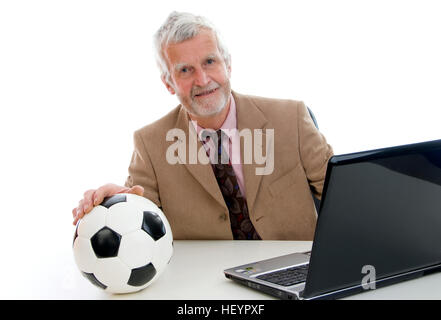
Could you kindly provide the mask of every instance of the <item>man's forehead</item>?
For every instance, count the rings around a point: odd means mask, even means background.
[[[186,64],[203,59],[210,57],[215,57],[219,55],[219,50],[217,46],[217,42],[215,37],[212,31],[208,30],[202,30],[198,35],[191,39],[189,39],[179,43],[170,44],[164,47],[164,52],[166,57],[169,62],[174,65],[179,64]]]

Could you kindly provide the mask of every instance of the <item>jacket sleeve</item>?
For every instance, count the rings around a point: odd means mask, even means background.
[[[327,164],[333,153],[332,147],[327,142],[323,134],[319,132],[315,126],[311,117],[306,107],[302,101],[298,108],[298,114],[297,118],[298,124],[299,149],[301,161],[312,192],[317,198],[321,199],[322,192],[327,168]]]
[[[134,136],[134,149],[128,171],[129,174],[124,185],[127,187],[131,187],[135,185],[141,185],[144,189],[144,197],[152,201],[159,207],[161,207],[156,176],[148,151],[139,133],[135,131]]]

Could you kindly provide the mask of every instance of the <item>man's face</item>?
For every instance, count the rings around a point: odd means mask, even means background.
[[[176,93],[181,103],[189,113],[201,117],[209,117],[218,114],[226,105],[229,100],[231,88],[229,78],[231,69],[226,66],[223,58],[218,49],[216,39],[212,31],[208,30],[202,29],[198,35],[193,38],[177,44],[171,44],[165,47],[164,51],[171,77],[171,83],[168,83],[165,78],[162,79],[168,89],[172,94]]]

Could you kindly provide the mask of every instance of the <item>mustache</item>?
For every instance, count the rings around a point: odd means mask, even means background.
[[[193,87],[191,93],[192,97],[202,94],[216,89],[221,87],[220,86],[218,83],[214,82],[213,82],[211,83],[205,87],[199,87],[197,86]]]

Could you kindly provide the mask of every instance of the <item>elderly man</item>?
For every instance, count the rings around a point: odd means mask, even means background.
[[[162,80],[169,92],[177,95],[181,104],[161,119],[136,131],[134,135],[134,149],[125,186],[107,184],[99,188],[86,191],[77,208],[73,209],[74,224],[105,198],[117,193],[134,193],[146,197],[162,208],[170,223],[175,239],[254,239],[277,240],[311,240],[315,229],[316,213],[311,192],[320,199],[328,160],[332,155],[332,150],[321,133],[317,130],[304,104],[298,101],[272,99],[245,95],[232,91],[230,86],[231,64],[230,56],[213,25],[204,18],[190,14],[173,12],[155,35],[156,52]]]

